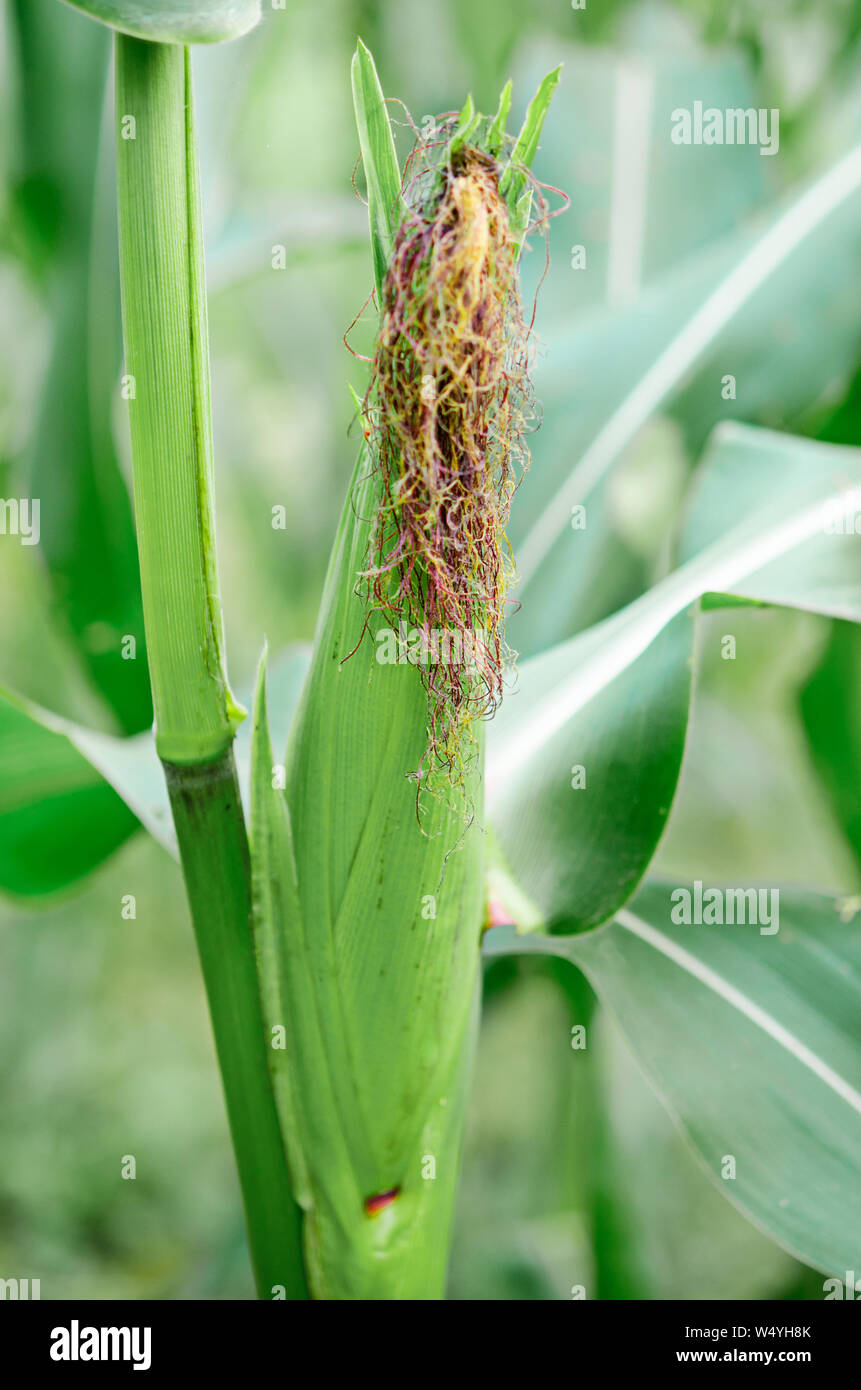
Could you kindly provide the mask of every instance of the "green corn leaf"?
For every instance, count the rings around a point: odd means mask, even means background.
[[[453,138],[465,141],[469,138],[469,134],[475,127],[481,118],[475,107],[473,98],[470,92],[467,97],[459,115]]]
[[[800,704],[804,727],[813,761],[840,825],[860,867],[861,865],[861,798],[858,790],[861,785],[861,628],[856,624],[838,621],[834,623],[821,659],[801,693]]]
[[[459,115],[458,121],[444,157],[443,163],[448,163],[454,150],[470,141],[482,119],[481,113],[475,109],[473,98],[470,93]]]
[[[136,38],[173,44],[214,43],[238,38],[250,31],[259,22],[261,13],[260,0],[64,0],[72,7],[120,32]]]
[[[8,778],[8,803],[0,821],[0,891],[37,896],[74,883],[104,862],[138,828],[144,829],[176,860],[178,852],[164,776],[151,730],[129,739],[110,736],[66,720],[9,691],[0,691],[0,750],[7,768],[20,768],[18,748],[30,750],[41,771],[39,779]],[[299,643],[280,654],[270,667],[269,680],[275,711],[272,722],[280,744],[285,741],[309,660],[309,648]],[[251,727],[247,720],[240,728],[235,746],[237,768],[244,800],[250,804]],[[56,799],[75,786],[87,793],[77,799],[67,825],[68,804]],[[241,692],[250,705],[253,690]],[[56,834],[58,851],[48,851]]]
[[[850,369],[857,354],[857,321],[846,301],[845,285],[857,279],[861,263],[856,232],[861,202],[861,146],[856,148],[769,217],[763,230],[733,235],[645,291],[632,306],[594,314],[553,337],[546,367],[536,374],[547,424],[536,438],[534,463],[513,501],[511,531],[521,577],[522,609],[511,621],[512,642],[530,654],[571,633],[596,577],[613,566],[620,571],[618,540],[601,541],[600,518],[608,506],[601,485],[651,415],[673,403],[698,447],[709,430],[727,416],[727,404],[715,388],[730,361],[739,384],[739,405],[745,417],[789,418],[816,400],[834,379]],[[590,526],[573,544],[569,523],[572,506],[586,504]],[[801,329],[793,344],[775,344],[774,321],[783,316]],[[807,326],[826,314],[831,329],[824,338]],[[680,400],[684,383],[694,382]]]
[[[401,215],[401,179],[388,112],[372,55],[360,39],[352,60],[351,75],[354,106],[368,196],[370,232],[377,300],[381,307],[383,285],[394,242],[394,234]]]
[[[250,837],[255,948],[269,1066],[284,1146],[289,1161],[292,1191],[298,1205],[292,1243],[292,1258],[286,1271],[288,1299],[305,1299],[308,1295],[302,1248],[301,1210],[309,1208],[310,1188],[298,1135],[299,1129],[292,1090],[291,1067],[293,1029],[315,1030],[312,994],[306,988],[295,995],[290,990],[295,976],[282,966],[282,954],[299,952],[302,933],[291,831],[284,797],[273,785],[273,758],[266,698],[266,650],[260,662],[253,714],[250,810]],[[277,1045],[279,1033],[290,1023],[291,1043],[289,1051]]]
[[[71,727],[4,692],[0,698],[0,763],[4,769],[0,790],[0,889],[7,893],[28,898],[65,889],[92,871],[138,829],[138,818],[69,737]]]
[[[612,1014],[668,1110],[679,1120],[707,1172],[729,1201],[794,1255],[839,1280],[858,1265],[861,1248],[861,1190],[856,1176],[861,1135],[861,943],[851,906],[789,888],[766,900],[766,915],[773,919],[777,902],[778,931],[768,924],[698,925],[694,917],[696,886],[688,887],[692,924],[673,924],[671,909],[681,910],[677,886],[649,883],[614,923],[579,937],[514,937],[508,928],[487,934],[485,950],[490,957],[507,950],[544,952],[567,959],[582,969]]]
[[[512,80],[508,80],[501,93],[497,111],[487,135],[487,148],[489,153],[494,156],[499,153],[505,133],[512,100],[513,88]]]
[[[828,516],[861,510],[861,451],[816,444],[765,431],[726,425],[718,432],[702,470],[682,544],[683,564],[643,597],[603,623],[522,666],[517,695],[506,700],[488,734],[488,809],[506,865],[534,910],[559,929],[578,930],[597,924],[622,905],[646,870],[669,812],[681,762],[689,701],[693,622],[704,596],[780,604],[861,622],[861,591],[853,536],[828,533]],[[571,780],[574,768],[585,769],[585,790]]]
[[[576,671],[585,672],[600,659],[605,633],[600,627],[523,665],[516,693],[505,705],[489,729],[489,811],[498,842],[497,872],[504,877],[491,882],[491,894],[525,930],[543,920],[559,931],[582,930],[602,923],[631,895],[655,852],[666,825],[682,763],[692,693],[697,604],[670,621],[644,651],[537,749],[524,769],[497,782],[494,757],[504,760],[507,739],[518,736],[536,705]],[[506,871],[515,881],[513,894],[505,880]]]
[[[282,964],[286,952],[295,952],[301,962],[300,944],[303,931],[299,901],[292,833],[285,798],[277,788],[266,689],[267,651],[265,647],[259,664],[257,685],[253,704],[250,794],[250,843],[252,863],[255,944],[264,1017],[269,1040],[290,1021],[291,1034],[300,1027],[316,1032],[310,993],[290,994],[294,974]],[[273,1047],[270,1040],[269,1063],[286,1149],[290,1158],[293,1188],[298,1202],[306,1210],[310,1204],[310,1189],[302,1151],[298,1143],[298,1129],[291,1089],[287,1050]]]
[[[500,178],[499,187],[501,195],[507,200],[511,217],[513,230],[522,234],[528,223],[532,197],[524,200],[527,182],[525,170],[530,168],[537,152],[541,133],[550,103],[559,81],[561,65],[549,73],[543,78],[528,107],[524,122],[508,162]]]

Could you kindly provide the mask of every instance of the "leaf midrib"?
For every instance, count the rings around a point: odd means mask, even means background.
[[[758,1027],[788,1052],[857,1113],[861,1115],[861,1094],[852,1085],[775,1018],[712,968],[629,910],[623,909],[615,914],[617,923],[692,976]]]

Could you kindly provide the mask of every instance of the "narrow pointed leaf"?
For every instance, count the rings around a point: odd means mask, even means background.
[[[501,93],[497,111],[488,133],[487,140],[487,146],[489,153],[495,156],[500,150],[505,133],[512,100],[513,88],[512,80],[508,80]]]
[[[393,245],[394,233],[400,218],[401,194],[401,179],[388,112],[372,55],[360,39],[352,61],[351,73],[354,107],[367,189],[371,243],[378,305],[382,305],[382,289]]]
[[[275,1046],[277,1030],[285,1028],[289,1019],[292,1028],[298,1022],[289,992],[289,979],[281,968],[281,951],[294,947],[301,935],[295,865],[289,821],[283,797],[273,786],[273,759],[266,700],[266,656],[265,649],[260,664],[253,716],[250,818],[250,844],[252,856],[252,892],[256,959],[267,1045],[267,1056],[285,1151],[289,1161],[292,1191],[297,1204],[291,1215],[290,1229],[284,1232],[284,1273],[286,1296],[292,1300],[308,1298],[308,1288],[302,1249],[302,1206],[308,1206],[308,1183],[299,1144],[290,1078],[290,1058],[286,1050]],[[308,995],[301,1022],[304,1027],[314,1026]]]
[[[462,145],[468,143],[475,132],[482,118],[480,112],[476,110],[473,99],[470,93],[460,113],[459,118],[446,153],[446,162],[450,159],[452,152]]]
[[[541,133],[550,103],[559,81],[561,65],[546,75],[541,82],[528,107],[521,130],[499,183],[500,192],[507,202],[512,216],[512,230],[522,234],[528,223],[532,197],[524,198],[527,182],[526,170],[530,168],[537,152]]]

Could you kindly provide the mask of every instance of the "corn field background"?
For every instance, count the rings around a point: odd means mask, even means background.
[[[529,475],[513,505],[510,535],[534,570],[507,634],[522,662],[617,611],[666,574],[670,536],[692,509],[690,477],[722,421],[836,445],[861,446],[861,196],[825,182],[861,139],[861,4],[608,0],[576,10],[562,0],[288,0],[283,9],[264,2],[262,24],[240,42],[193,50],[207,260],[221,588],[231,680],[248,707],[263,634],[268,641],[273,745],[282,747],[357,446],[354,397],[367,387],[367,368],[342,341],[373,286],[366,209],[351,187],[358,147],[348,73],[358,34],[373,52],[385,94],[405,100],[418,126],[472,94],[486,112],[513,78],[515,130],[542,75],[564,63],[534,166],[537,178],[567,193],[571,205],[549,224],[549,268],[538,298],[536,392],[543,414]],[[60,795],[55,822],[3,838],[23,778],[38,804],[40,747],[2,722],[0,727],[0,1276],[39,1274],[43,1298],[249,1299],[252,1288],[242,1211],[180,868],[155,837],[104,816],[85,836]],[[32,547],[0,535],[0,687],[105,735],[138,735],[153,722],[145,660],[109,661],[116,633],[142,633],[133,533],[124,489],[131,467],[123,403],[109,32],[54,0],[7,0],[2,19],[0,135],[0,497],[60,497]],[[576,969],[550,956],[487,954],[484,1011],[468,1116],[447,1297],[456,1300],[561,1300],[581,1283],[601,1299],[821,1299],[824,1273],[795,1259],[724,1199],[655,1095],[611,1016]],[[680,788],[651,872],[665,882],[789,883],[841,899],[849,932],[861,885],[861,643],[852,624],[791,596],[784,606],[705,610],[700,620],[698,691]],[[637,397],[640,384],[711,293],[811,188],[810,225],[736,310]],[[695,103],[780,111],[780,151],[766,158],[755,145],[677,148],[669,138],[672,111]],[[587,526],[565,558],[532,527],[576,463],[595,466]],[[757,505],[740,480],[733,496],[696,512],[701,541]],[[524,303],[530,305],[545,264],[540,236],[523,260]],[[348,339],[359,355],[373,352],[373,322],[362,318]],[[136,1181],[119,1180],[121,1156],[136,1156]],[[720,640],[731,630],[739,656],[723,660]],[[576,1049],[571,1029],[588,1024],[589,1048]],[[770,476],[776,494],[792,471],[789,462]],[[71,886],[70,861],[93,870]]]

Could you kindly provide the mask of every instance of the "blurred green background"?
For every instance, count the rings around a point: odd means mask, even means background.
[[[263,25],[243,42],[193,53],[209,273],[220,563],[233,683],[247,689],[265,632],[273,650],[311,638],[327,557],[356,450],[347,380],[362,391],[364,369],[341,341],[372,286],[365,211],[350,187],[357,155],[348,71],[357,33],[373,49],[385,92],[405,99],[415,119],[460,105],[467,90],[488,111],[511,75],[518,120],[542,71],[566,63],[535,170],[572,200],[551,226],[551,265],[539,298],[537,390],[546,416],[523,495],[537,498],[576,461],[627,376],[636,381],[664,327],[736,260],[762,215],[839,159],[861,130],[858,67],[861,6],[846,0],[749,2],[589,0],[584,11],[558,0],[289,0],[284,11],[264,2]],[[38,910],[0,902],[0,1277],[41,1278],[43,1298],[251,1298],[238,1194],[193,943],[177,865],[140,833],[79,891]],[[0,496],[62,496],[63,508],[37,548],[0,541],[0,682],[71,718],[117,732],[109,701],[120,678],[129,733],[149,723],[144,659],[120,672],[105,660],[110,633],[140,630],[128,576],[134,559],[115,472],[128,476],[128,442],[121,398],[108,33],[53,0],[8,0],[3,16],[0,279]],[[566,965],[499,963],[490,969],[449,1286],[453,1299],[567,1299],[576,1284],[600,1298],[819,1298],[823,1277],[798,1265],[747,1224],[707,1182],[584,983]],[[552,635],[567,635],[631,598],[660,573],[690,471],[711,426],[729,417],[847,443],[861,443],[861,333],[847,275],[861,265],[858,231],[792,273],[694,372],[624,453],[601,488],[582,574],[546,579],[541,602],[512,619],[512,642],[527,654]],[[827,647],[830,624],[801,614],[748,611],[733,619],[746,662],[705,664],[683,784],[657,867],[670,875],[776,877],[839,892],[858,891],[858,864],[815,777],[798,712],[798,697]],[[780,108],[780,155],[765,159],[752,147],[676,150],[668,139],[669,111],[701,98],[706,105]],[[648,164],[639,203],[628,204],[619,162]],[[531,296],[545,261],[536,237],[523,273]],[[101,566],[80,568],[80,535],[90,535]],[[721,400],[721,373],[738,373],[738,400]],[[589,1024],[589,1049],[571,1049],[572,1023]],[[369,316],[350,335],[357,352],[369,349]],[[572,246],[587,245],[587,269],[572,269]],[[136,1158],[136,1181],[121,1180],[122,1157]],[[286,530],[271,528],[272,506],[286,507]],[[120,915],[125,894],[136,896],[136,919]],[[285,269],[272,269],[273,248],[284,246]]]

